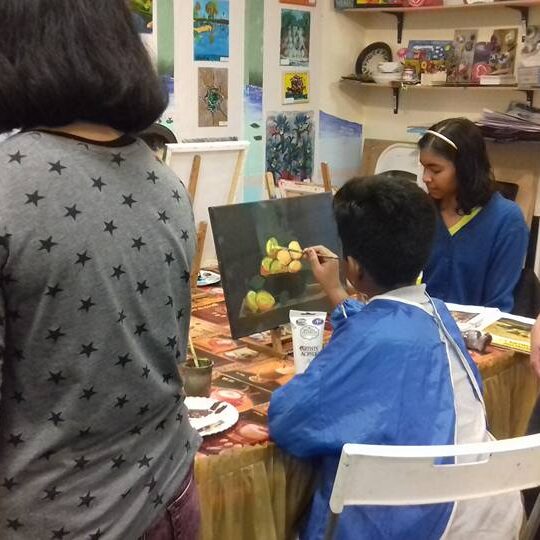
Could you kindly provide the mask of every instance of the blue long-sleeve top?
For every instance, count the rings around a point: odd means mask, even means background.
[[[519,279],[527,251],[529,232],[520,208],[514,203],[503,198],[499,193],[495,193],[483,209],[472,219],[456,232],[452,234],[439,216],[438,220],[435,241],[429,261],[423,272],[423,281],[426,285],[429,294],[446,302],[499,308],[503,311],[511,312],[514,302],[514,289]]]

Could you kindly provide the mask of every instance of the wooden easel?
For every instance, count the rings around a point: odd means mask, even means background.
[[[267,193],[268,198],[272,200],[277,198],[277,193],[276,189],[274,176],[272,172],[268,171],[265,175],[265,185]]]
[[[332,184],[331,179],[330,168],[327,162],[321,162],[321,170],[323,181],[324,188],[325,192],[332,193]]]
[[[261,345],[256,343],[250,342],[244,342],[247,347],[258,352],[261,352],[281,359],[285,359],[288,355],[284,351],[283,347],[283,343],[281,335],[281,327],[270,330],[270,333],[272,342],[271,346],[265,345]]]

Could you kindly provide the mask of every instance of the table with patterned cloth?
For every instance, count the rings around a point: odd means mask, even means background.
[[[267,424],[267,411],[272,391],[287,382],[293,376],[293,363],[290,357],[283,359],[264,349],[271,344],[271,335],[265,333],[238,340],[231,340],[223,294],[221,288],[206,288],[195,293],[192,312],[191,333],[198,356],[214,360],[211,397],[234,404],[240,413],[239,422],[229,430],[206,438],[196,459],[195,473],[201,499],[202,527],[201,540],[278,540],[292,537],[298,522],[309,503],[314,481],[314,472],[309,464],[284,455],[269,439]],[[484,356],[473,352],[473,357],[480,369],[484,382],[484,393],[490,429],[498,439],[524,435],[540,387],[530,371],[528,356],[490,347]],[[292,350],[291,336],[285,333],[283,337],[285,352]],[[330,337],[330,328],[326,327],[326,337]]]

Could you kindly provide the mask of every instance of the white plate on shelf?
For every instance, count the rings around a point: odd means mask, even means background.
[[[193,428],[197,430],[203,437],[223,432],[236,424],[238,420],[239,416],[238,410],[231,404],[223,401],[219,402],[215,399],[202,397],[186,397],[185,404],[188,410],[190,422]],[[214,410],[220,411],[217,414]]]
[[[197,284],[198,287],[203,287],[212,285],[220,282],[221,278],[219,274],[211,271],[205,270],[201,270],[198,277]]]

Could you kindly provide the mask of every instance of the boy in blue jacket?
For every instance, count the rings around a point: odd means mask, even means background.
[[[350,180],[336,195],[334,205],[339,234],[343,245],[346,276],[354,288],[370,299],[365,305],[350,299],[340,283],[338,263],[319,256],[331,254],[322,246],[309,249],[307,253],[315,275],[335,307],[332,317],[334,333],[329,343],[307,369],[273,394],[269,411],[270,434],[279,446],[296,457],[315,459],[320,476],[309,514],[301,531],[301,539],[322,539],[329,517],[329,500],[342,446],[346,443],[393,445],[431,445],[479,442],[489,440],[479,374],[464,344],[458,329],[443,303],[428,296],[423,285],[414,285],[430,253],[435,229],[435,209],[427,194],[407,179],[392,179],[380,176]],[[522,509],[519,493],[485,499],[447,504],[398,507],[362,506],[345,508],[339,522],[336,538],[348,540],[470,538],[492,540],[518,538]]]

